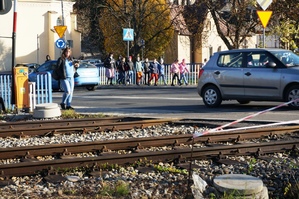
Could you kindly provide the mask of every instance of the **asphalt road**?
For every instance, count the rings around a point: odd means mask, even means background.
[[[219,108],[207,108],[204,104],[201,98],[197,93],[195,86],[177,86],[173,87],[169,86],[130,86],[101,86],[95,91],[88,91],[84,88],[75,88],[75,90],[72,105],[78,113],[102,113],[112,115],[164,118],[216,119],[231,120],[237,120],[255,114],[256,116],[246,120],[263,121],[276,121],[274,122],[297,120],[298,118],[298,110],[293,110],[287,106],[282,107],[274,110],[261,113],[260,112],[274,107],[283,103],[280,102],[252,102],[246,105],[241,105],[236,101],[224,101]],[[60,103],[61,101],[62,92],[53,92],[53,102]]]

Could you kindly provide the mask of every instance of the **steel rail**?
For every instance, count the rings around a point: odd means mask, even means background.
[[[89,118],[71,119],[67,119],[47,120],[42,120],[26,121],[8,122],[0,123],[0,130],[10,129],[27,128],[34,128],[44,126],[44,127],[49,126],[53,126],[53,124],[57,125],[58,126],[66,126],[71,123],[75,123],[79,122],[83,124],[85,123],[88,124],[96,123],[111,122],[116,122],[125,120],[129,120],[127,118],[121,117],[105,117],[101,118]]]
[[[178,148],[170,151],[143,152],[126,154],[109,154],[96,157],[88,157],[65,159],[61,159],[45,161],[31,162],[24,162],[12,164],[8,164],[0,165],[0,171],[3,177],[33,175],[40,173],[45,173],[50,170],[56,169],[82,167],[87,167],[91,168],[97,165],[110,164],[117,164],[122,165],[135,163],[139,161],[145,162],[146,161],[150,161],[154,163],[161,161],[174,162],[178,163],[184,161],[189,161],[191,156],[191,148],[186,148],[182,149]],[[280,141],[265,143],[243,144],[197,148],[193,148],[192,160],[197,159],[204,159],[216,157],[220,155],[247,155],[266,154],[298,149],[299,140],[293,140],[291,141]]]
[[[135,120],[131,121],[117,122],[111,118],[112,119],[100,120],[83,120],[82,123],[79,119],[71,121],[67,120],[57,122],[58,124],[54,121],[45,125],[41,121],[39,125],[37,124],[33,125],[31,124],[20,126],[17,128],[10,128],[0,129],[0,137],[13,137],[34,136],[38,136],[36,135],[42,136],[50,134],[57,134],[78,132],[91,132],[106,131],[125,130],[137,128],[144,128],[150,126],[166,123],[173,121],[175,119],[142,119],[138,121]]]
[[[136,150],[145,148],[149,147],[170,146],[174,147],[183,144],[192,144],[192,134],[184,134],[182,135],[161,136],[138,138],[127,139],[117,140],[111,140],[87,142],[74,143],[60,144],[46,145],[32,146],[8,148],[0,148],[0,159],[19,158],[23,159],[36,157],[37,156],[61,156],[71,154],[81,153],[86,152],[95,152],[99,153],[103,152],[119,150]],[[194,139],[194,143],[200,143],[205,144],[221,142],[226,142],[237,143],[241,141],[246,139],[250,139],[268,137],[289,133],[296,132],[298,127],[288,126],[286,127],[270,128],[258,129],[254,129],[243,131],[230,132],[222,133],[215,133],[196,138]]]

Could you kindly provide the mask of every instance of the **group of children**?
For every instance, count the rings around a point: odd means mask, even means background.
[[[130,55],[127,60],[123,57],[120,56],[116,62],[113,57],[113,53],[110,53],[106,59],[104,63],[105,69],[106,67],[106,72],[107,84],[113,85],[112,81],[115,76],[116,69],[120,73],[117,80],[117,84],[122,84],[124,85],[129,84],[133,84],[133,76],[134,70],[136,73],[136,86],[142,84],[142,78],[144,84],[150,86],[152,81],[154,80],[154,86],[157,86],[157,81],[161,78],[164,85],[167,85],[165,75],[165,68],[164,61],[161,57],[158,63],[157,59],[155,59],[150,63],[147,57],[144,61],[140,61],[140,57],[137,57],[135,64]],[[186,73],[189,73],[189,70],[185,62],[184,58],[180,64],[177,58],[172,64],[170,70],[172,77],[171,86],[175,86],[173,85],[176,78],[178,85],[182,85],[182,79],[187,86],[188,82],[186,78]]]

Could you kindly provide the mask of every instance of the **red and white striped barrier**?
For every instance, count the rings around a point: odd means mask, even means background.
[[[224,128],[240,122],[254,117],[265,113],[276,109],[294,102],[299,100],[299,98],[293,100],[279,105],[256,113],[245,117],[234,121],[230,123],[224,125],[211,129],[208,130],[203,132],[196,132],[193,134],[193,138],[199,137],[200,136],[205,135],[209,133],[218,132],[231,131],[234,129],[224,130],[222,129]],[[280,123],[274,123],[277,125],[284,124],[284,122]],[[255,126],[255,128],[262,127],[265,125],[261,125],[259,126]],[[297,123],[298,121],[299,120],[294,120],[295,122],[293,123]],[[244,130],[240,128],[239,128],[237,129],[240,130]],[[247,127],[248,129],[252,127]],[[271,124],[269,125],[273,125],[275,124]],[[245,129],[246,127],[243,128]]]

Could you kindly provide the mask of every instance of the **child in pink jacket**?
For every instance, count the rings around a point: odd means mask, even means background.
[[[171,66],[171,74],[173,74],[172,81],[171,87],[172,86],[174,86],[174,79],[177,78],[178,84],[181,85],[181,83],[179,77],[180,70],[179,67],[178,59],[177,58]]]
[[[188,67],[185,62],[185,60],[184,58],[180,64],[179,63],[180,75],[180,81],[181,83],[183,78],[185,85],[188,85],[188,83],[186,79],[186,73],[189,73],[189,71]]]

